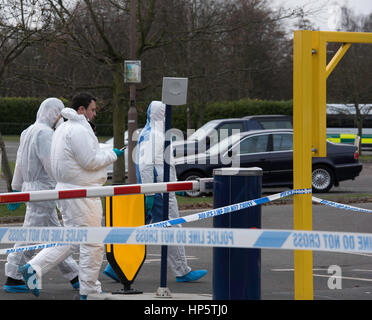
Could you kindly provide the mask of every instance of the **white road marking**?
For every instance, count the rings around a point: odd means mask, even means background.
[[[329,277],[338,278],[344,280],[364,281],[368,282],[372,282],[372,279],[365,278],[351,277],[341,276],[341,277],[329,274],[330,275],[313,274],[314,277],[322,277],[331,278]],[[295,270],[292,268],[283,269],[285,268],[281,269],[271,269],[271,271],[276,272],[291,272]],[[354,269],[351,271],[361,271],[372,272],[372,270]],[[318,269],[314,268],[313,271],[326,271],[327,269],[322,268]]]
[[[338,278],[343,280],[347,280],[360,281],[372,282],[372,279],[360,278],[351,277],[347,277],[341,276],[342,277],[331,275],[325,275],[313,274],[313,276],[322,277],[327,277],[327,278],[331,277]]]

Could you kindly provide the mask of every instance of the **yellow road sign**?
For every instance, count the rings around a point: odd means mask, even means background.
[[[137,227],[145,224],[144,203],[144,195],[131,195],[108,197],[106,199],[106,227]],[[146,257],[146,245],[125,245],[111,244],[106,246],[106,253],[107,259],[113,269],[121,281],[125,285],[129,285],[133,282],[139,271]]]

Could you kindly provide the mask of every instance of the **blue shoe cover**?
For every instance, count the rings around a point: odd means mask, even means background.
[[[119,278],[117,276],[112,268],[110,264],[108,264],[103,272],[103,274],[107,276],[117,282],[120,282]]]
[[[80,295],[80,300],[87,300],[87,295]]]
[[[32,294],[34,294],[37,298],[40,294],[40,291],[38,287],[37,278],[35,270],[31,267],[31,265],[27,263],[27,264],[18,267],[22,275],[27,286],[30,290]]]
[[[78,280],[77,282],[73,283],[72,286],[73,289],[76,290],[80,289],[80,285]]]
[[[181,277],[176,277],[176,282],[189,282],[198,280],[207,274],[208,271],[206,270],[194,270],[196,271],[191,271],[187,274]]]
[[[24,284],[22,285],[4,285],[3,289],[7,292],[10,293],[26,293],[30,291],[28,287]]]

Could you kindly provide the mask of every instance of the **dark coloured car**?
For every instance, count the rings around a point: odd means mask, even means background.
[[[250,131],[230,136],[219,143],[210,148],[207,152],[196,155],[185,157],[175,159],[177,175],[179,180],[194,180],[199,177],[212,177],[214,168],[227,167],[260,167],[263,171],[263,175],[262,182],[264,187],[292,187],[293,183],[293,130],[287,130],[268,130]],[[312,184],[313,192],[328,192],[333,186],[337,186],[340,181],[352,179],[358,176],[362,169],[362,165],[358,160],[357,146],[327,142],[327,157],[321,158],[313,158],[312,163]],[[200,194],[189,192],[188,196],[197,196]]]
[[[293,129],[292,120],[292,116],[282,115],[254,115],[252,116],[248,116],[241,118],[219,119],[209,121],[197,130],[185,140],[173,142],[172,146],[174,151],[174,155],[176,158],[200,153],[204,152],[217,143],[227,137],[240,132],[244,132],[253,130],[272,129]]]

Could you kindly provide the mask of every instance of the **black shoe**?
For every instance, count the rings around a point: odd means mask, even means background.
[[[7,277],[7,279],[3,288],[6,292],[13,293],[24,293],[29,292],[29,288],[28,288],[23,280],[20,280],[9,277]]]
[[[79,279],[77,275],[75,278],[70,281],[71,284],[74,290],[78,290],[80,287],[79,283]]]

